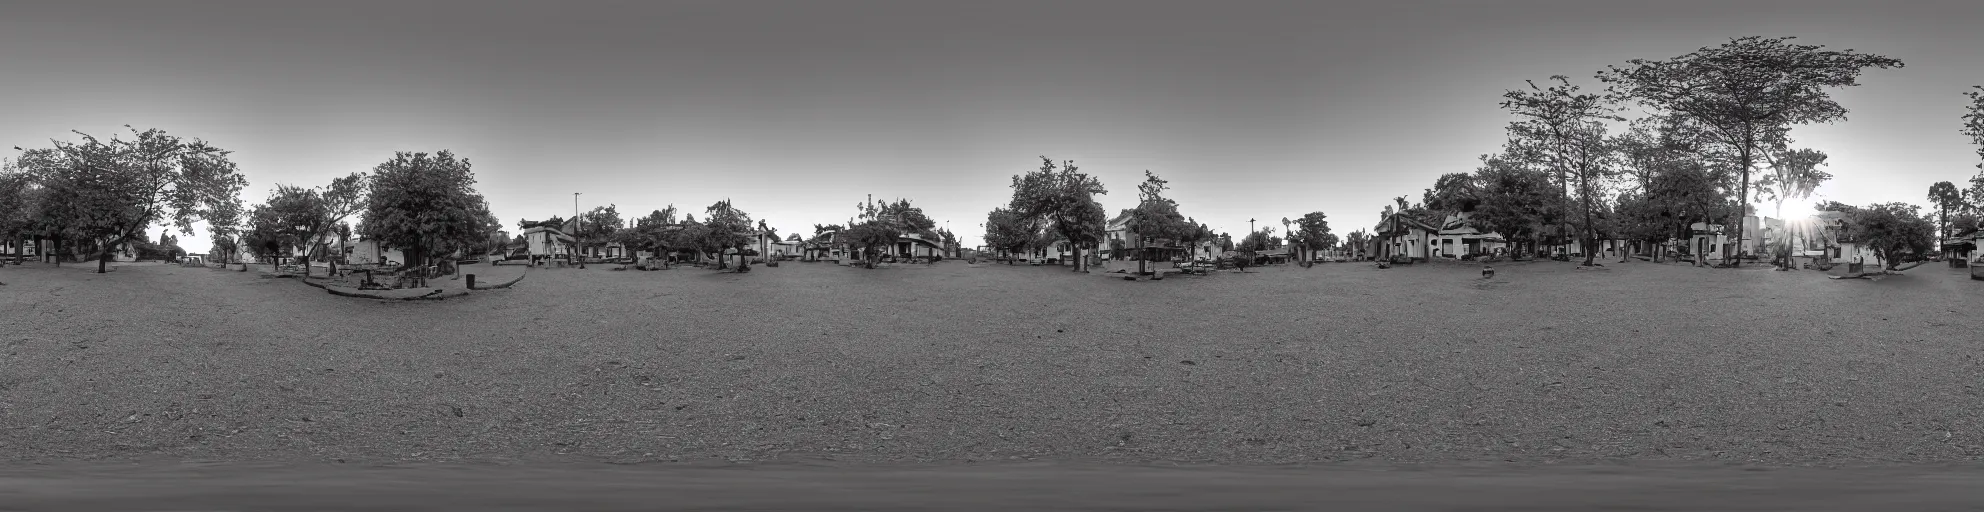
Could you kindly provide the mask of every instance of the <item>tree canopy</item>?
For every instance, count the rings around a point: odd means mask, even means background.
[[[1099,180],[1079,171],[1072,160],[1057,165],[1051,158],[1041,156],[1042,166],[1035,171],[1014,177],[1012,182],[1013,196],[1007,209],[1023,218],[1039,221],[1054,231],[1059,237],[1068,241],[1074,251],[1074,271],[1087,271],[1086,263],[1081,256],[1082,249],[1097,246],[1106,234],[1107,213],[1094,196],[1108,193]]]
[[[274,236],[284,247],[299,247],[305,249],[305,258],[315,258],[324,248],[316,242],[335,236],[339,224],[351,216],[365,210],[367,195],[367,176],[361,172],[333,180],[329,186],[321,188],[309,188],[279,184],[261,208],[267,209],[266,215],[256,215],[253,220],[273,224],[268,226],[258,226],[264,236]],[[305,265],[305,276],[309,275],[310,269]]]
[[[1139,203],[1127,220],[1127,228],[1141,238],[1160,239],[1186,243],[1195,235],[1198,227],[1179,212],[1176,202],[1163,196],[1163,192],[1168,188],[1167,182],[1146,169],[1146,180],[1139,185]]]
[[[914,234],[936,242],[937,234],[932,230],[936,224],[919,208],[906,199],[899,199],[893,202],[874,200],[871,195],[867,201],[856,204],[857,216],[843,233],[843,241],[861,250],[865,261],[870,268],[878,260],[882,250],[895,245],[906,235]]]
[[[185,140],[157,129],[141,131],[132,128],[133,139],[112,138],[106,141],[77,131],[83,142],[53,141],[53,149],[27,150],[16,164],[33,174],[45,194],[37,223],[58,236],[69,235],[86,239],[99,249],[98,272],[105,272],[110,250],[147,237],[146,232],[153,224],[168,223],[190,235],[193,223],[237,196],[247,182],[225,151],[202,140]]]
[[[1874,204],[1863,208],[1853,208],[1848,211],[1848,235],[1878,253],[1889,270],[1897,267],[1905,255],[1928,255],[1934,250],[1934,226],[1928,221],[1920,217],[1917,206],[1898,202]]]
[[[1735,155],[1738,204],[1750,204],[1751,174],[1764,153],[1785,144],[1787,131],[1794,125],[1834,122],[1845,118],[1847,109],[1832,99],[1827,89],[1858,85],[1858,77],[1868,68],[1898,68],[1904,65],[1898,59],[1846,50],[1830,50],[1818,45],[1794,44],[1791,38],[1738,37],[1718,47],[1707,47],[1667,60],[1633,59],[1625,67],[1611,66],[1597,78],[1609,84],[1613,98],[1684,116],[1705,128],[1701,133],[1707,142],[1724,147]],[[1739,215],[1733,234],[1739,247],[1744,240],[1743,217]]]
[[[369,185],[369,197],[358,231],[364,237],[402,251],[409,265],[421,264],[434,257],[475,246],[497,229],[498,222],[490,215],[486,201],[474,188],[476,181],[469,161],[445,150],[432,154],[421,152],[397,152],[393,158],[375,167]]]

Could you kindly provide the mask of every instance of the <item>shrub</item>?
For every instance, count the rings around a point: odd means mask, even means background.
[[[929,260],[933,263],[942,261],[943,257],[940,255],[932,255]]]

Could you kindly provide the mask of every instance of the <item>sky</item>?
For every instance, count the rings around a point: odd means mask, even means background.
[[[397,151],[451,151],[471,161],[481,191],[514,235],[518,221],[570,214],[610,203],[629,219],[671,204],[696,215],[723,198],[785,234],[848,220],[866,197],[905,198],[976,246],[988,211],[1009,200],[1011,178],[1039,167],[1041,156],[1074,162],[1109,188],[1100,201],[1111,212],[1133,206],[1145,170],[1168,180],[1182,213],[1235,236],[1313,211],[1326,212],[1336,233],[1370,228],[1393,196],[1418,197],[1441,173],[1474,171],[1480,154],[1499,152],[1510,116],[1497,106],[1503,91],[1560,73],[1591,89],[1596,71],[1634,58],[1665,59],[1742,36],[1781,36],[1902,59],[1906,68],[1869,71],[1860,86],[1833,92],[1851,112],[1846,122],[1793,129],[1794,140],[1832,155],[1820,197],[1855,204],[1895,201],[1923,204],[1930,183],[1969,179],[1978,157],[1958,131],[1967,88],[1984,82],[1984,3],[1909,1],[1392,1],[797,1],[132,1],[0,2],[0,147],[48,147],[51,140],[153,127],[228,149],[251,183],[243,199],[259,203],[277,183],[316,186],[387,161]],[[193,253],[208,247],[204,233],[181,238]]]

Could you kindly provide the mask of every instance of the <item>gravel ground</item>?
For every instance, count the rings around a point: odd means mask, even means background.
[[[1668,462],[1840,466],[1984,461],[1984,328],[1977,306],[1984,289],[1957,270],[1932,265],[1880,280],[1827,280],[1813,271],[1715,270],[1636,262],[1583,272],[1566,263],[1499,264],[1491,282],[1470,265],[1276,267],[1150,282],[1052,268],[946,263],[872,270],[796,262],[739,274],[688,268],[652,272],[477,266],[478,279],[499,282],[530,273],[517,287],[442,301],[396,303],[336,297],[294,281],[197,268],[134,264],[100,276],[77,266],[0,268],[0,464],[148,461],[284,461],[333,463],[710,462],[947,464],[1023,460],[1159,464]]]
[[[485,512],[562,510],[611,511],[999,511],[1057,512],[1188,511],[1448,511],[1452,512],[1733,511],[1975,511],[1984,500],[1984,473],[1953,474],[1918,470],[1704,469],[1569,470],[1560,466],[1522,469],[1446,468],[1437,470],[1385,471],[1344,467],[1266,468],[1148,468],[1027,463],[917,468],[853,468],[842,466],[781,466],[734,470],[661,465],[604,467],[580,465],[496,467],[312,465],[165,465],[77,470],[62,466],[0,471],[0,510],[68,512],[235,510],[317,512],[328,510]]]

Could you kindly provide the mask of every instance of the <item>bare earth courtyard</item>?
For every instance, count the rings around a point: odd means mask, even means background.
[[[687,267],[654,272],[474,266],[464,269],[491,283],[530,274],[513,288],[442,301],[392,303],[333,296],[291,280],[197,268],[133,264],[99,276],[77,266],[1,269],[0,454],[11,465],[125,462],[236,461],[349,464],[542,462],[958,465],[1017,462],[1269,465],[1741,463],[1781,466],[1943,465],[1984,461],[1984,318],[1976,307],[1984,288],[1955,269],[1928,265],[1884,280],[1829,280],[1814,271],[1713,270],[1635,261],[1586,272],[1555,261],[1497,265],[1498,276],[1485,282],[1474,265],[1279,267],[1137,282],[1052,268],[950,262],[872,270],[796,262],[737,275]]]

